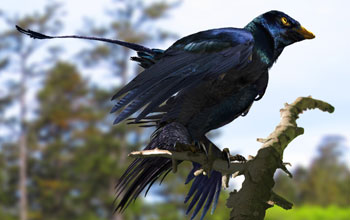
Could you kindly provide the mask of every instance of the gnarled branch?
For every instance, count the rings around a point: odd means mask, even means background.
[[[264,143],[258,152],[257,156],[253,159],[247,162],[247,167],[244,173],[245,179],[240,190],[237,192],[231,192],[227,202],[227,207],[232,208],[230,216],[230,220],[248,220],[263,220],[267,209],[275,204],[287,209],[291,208],[292,204],[272,191],[274,184],[273,176],[277,168],[281,168],[291,176],[285,165],[282,161],[284,150],[290,142],[298,136],[304,133],[304,129],[297,126],[296,121],[301,113],[306,110],[318,108],[319,109],[331,113],[334,111],[334,107],[325,102],[307,97],[299,97],[291,104],[285,104],[284,108],[280,110],[281,114],[281,120],[272,133],[265,139],[257,140]]]

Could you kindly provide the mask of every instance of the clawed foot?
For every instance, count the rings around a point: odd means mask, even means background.
[[[222,154],[225,161],[226,159],[226,161],[228,165],[228,169],[230,167],[231,157],[230,159],[231,156],[228,148],[224,148],[222,152]]]
[[[208,152],[204,144],[198,141],[195,141],[194,143],[196,148],[199,149],[199,150],[204,152],[207,158],[208,158]]]
[[[233,161],[241,162],[242,163],[247,162],[247,159],[243,156],[239,154],[237,154],[235,155],[230,157],[230,160]]]
[[[228,169],[230,166],[231,161],[236,161],[242,163],[246,162],[247,161],[246,158],[241,155],[238,154],[234,155],[230,155],[229,149],[228,148],[224,148],[222,152],[224,160],[226,160],[228,164]]]
[[[198,144],[198,146],[200,146],[202,152],[204,152],[207,158],[207,163],[200,168],[196,173],[195,171],[195,175],[199,175],[201,174],[206,175],[210,175],[213,165],[214,161],[218,159],[224,159],[227,163],[228,168],[230,168],[230,166],[231,162],[236,161],[243,163],[247,161],[242,155],[237,154],[233,156],[231,155],[229,150],[228,148],[224,148],[221,153],[221,155],[220,156],[220,151],[215,150],[213,145],[209,143],[209,149],[207,150],[205,146],[202,144]]]
[[[237,161],[241,163],[245,163],[247,160],[243,156],[238,154],[234,155],[235,156],[230,155],[229,149],[228,148],[224,148],[222,152],[224,158],[227,162],[228,164],[228,168],[230,168],[230,165],[231,161]],[[238,176],[240,174],[238,171],[231,175],[223,175],[222,180],[222,184],[223,188],[227,189],[229,186],[229,182],[230,178],[234,178]]]
[[[202,167],[198,170],[195,173],[196,176],[201,175],[199,174],[207,175],[209,178],[213,167],[214,161],[218,159],[222,159],[222,155],[226,155],[223,157],[229,161],[229,151],[228,154],[221,153],[221,151],[217,148],[211,143],[210,143],[206,146],[202,143],[195,142],[196,146],[200,149],[200,151],[206,155],[206,163],[202,165]]]
[[[203,143],[199,141],[194,141],[194,142],[191,148],[189,145],[183,146],[178,146],[177,150],[182,150],[186,149],[189,150],[193,153],[197,153],[199,152],[203,153],[206,157],[206,163],[202,164],[201,168],[194,172],[195,177],[196,176],[201,175],[201,174],[206,175],[209,177],[213,168],[214,161],[217,160],[225,160],[227,163],[227,167],[230,168],[230,164],[235,161],[240,163],[244,163],[247,161],[246,158],[241,155],[237,154],[235,155],[231,155],[229,149],[225,147],[222,151],[218,148],[212,143],[211,142],[206,145]],[[231,176],[227,176],[225,181],[223,182],[226,182],[225,186],[229,185],[228,184],[228,180],[232,177]],[[173,165],[175,164],[174,168],[175,168],[177,164],[173,161]],[[194,147],[196,149],[191,149]],[[176,169],[173,170],[176,171]]]

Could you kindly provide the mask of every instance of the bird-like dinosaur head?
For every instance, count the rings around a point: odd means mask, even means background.
[[[265,13],[259,16],[253,20],[254,23],[262,25],[270,34],[274,41],[276,50],[282,49],[287,46],[296,42],[301,41],[307,39],[311,39],[316,38],[314,34],[306,29],[297,21],[284,13],[279,11],[274,10]]]

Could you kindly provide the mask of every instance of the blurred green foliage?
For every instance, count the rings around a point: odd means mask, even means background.
[[[312,206],[306,205],[301,207],[297,207],[287,211],[283,209],[278,207],[274,207],[268,210],[265,219],[268,220],[350,220],[350,208],[343,207],[343,208],[335,206],[327,206],[329,207]]]
[[[298,167],[293,170],[293,178],[291,179],[281,172],[276,176],[274,191],[295,204],[295,207],[291,210],[286,211],[278,207],[274,207],[268,210],[266,219],[270,220],[285,219],[293,219],[311,220],[315,219],[340,220],[350,220],[350,168],[347,160],[342,156],[343,152],[348,150],[349,147],[347,141],[344,137],[335,135],[324,136],[318,148],[318,153],[308,167]]]
[[[324,136],[318,148],[318,153],[308,167],[298,167],[293,170],[293,179],[288,178],[283,172],[278,174],[275,181],[276,182],[274,190],[279,194],[290,200],[298,206],[306,204],[318,205],[324,207],[332,204],[341,207],[350,207],[350,172],[349,161],[344,159],[342,156],[343,152],[348,150],[347,142],[344,137],[335,135]]]

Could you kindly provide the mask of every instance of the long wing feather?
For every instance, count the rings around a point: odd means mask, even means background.
[[[112,99],[116,99],[125,94],[126,94],[116,105],[111,111],[114,112],[125,107],[118,116],[114,123],[118,123],[148,104],[150,105],[137,117],[135,121],[142,119],[155,108],[156,108],[165,101],[178,92],[189,87],[194,87],[202,81],[211,78],[216,77],[230,70],[235,70],[239,77],[239,70],[250,62],[249,56],[251,55],[253,46],[253,38],[250,33],[242,29],[226,28],[224,29],[216,29],[198,33],[179,40],[174,45],[164,52],[161,59],[147,69],[142,72],[124,87],[114,95]],[[204,36],[204,39],[198,36],[196,35]]]

